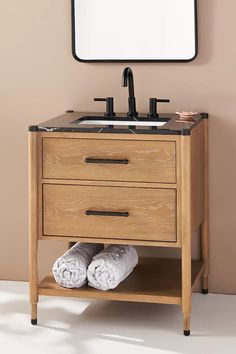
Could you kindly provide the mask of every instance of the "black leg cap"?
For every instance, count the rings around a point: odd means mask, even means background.
[[[37,319],[31,319],[31,324],[33,325],[37,325]]]
[[[190,336],[190,330],[184,330],[184,335],[186,336]]]
[[[208,294],[208,289],[202,289],[202,294]]]

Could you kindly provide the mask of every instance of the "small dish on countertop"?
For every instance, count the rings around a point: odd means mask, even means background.
[[[185,122],[189,123],[190,121],[190,123],[196,121],[192,118],[198,114],[197,112],[190,112],[184,111],[182,112],[176,112],[176,114],[178,114],[180,118],[178,118],[180,119],[175,121],[178,122]]]

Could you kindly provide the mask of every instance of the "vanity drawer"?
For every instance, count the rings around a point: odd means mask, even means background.
[[[43,138],[43,178],[66,179],[91,180],[125,181],[142,182],[176,183],[176,145],[175,141],[141,141],[119,140],[72,139],[56,138]]]
[[[43,184],[43,232],[44,236],[72,236],[98,238],[141,240],[163,241],[176,242],[176,190],[172,189],[161,189],[139,188],[86,186]]]

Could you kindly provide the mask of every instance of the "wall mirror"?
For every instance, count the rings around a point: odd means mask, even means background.
[[[72,30],[73,52],[74,57],[80,61],[97,62],[101,61],[110,62],[123,62],[127,61],[136,62],[150,61],[154,62],[179,61],[191,61],[197,56],[197,0],[72,0]]]

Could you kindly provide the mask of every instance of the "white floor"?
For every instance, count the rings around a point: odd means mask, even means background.
[[[21,282],[10,282],[0,281],[0,353],[48,354],[64,353],[69,354],[119,354],[206,354],[236,354],[236,296],[213,295],[209,294],[205,296],[200,294],[193,295],[193,308],[191,322],[191,337],[182,336],[182,316],[179,306],[115,302],[96,301],[72,299],[41,297],[39,307],[39,326],[31,326],[30,321],[28,295],[28,284]]]

